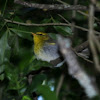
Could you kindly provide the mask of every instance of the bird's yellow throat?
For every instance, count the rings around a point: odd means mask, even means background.
[[[47,33],[39,32],[35,33],[31,33],[33,34],[34,46],[34,51],[37,55],[42,48],[44,44],[48,39],[49,41],[49,37]]]

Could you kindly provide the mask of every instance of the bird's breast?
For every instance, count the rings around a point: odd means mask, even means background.
[[[59,57],[58,48],[56,45],[51,45],[47,46],[43,46],[43,48],[41,48],[35,47],[39,49],[37,50],[35,50],[35,54],[37,58],[37,59],[41,59],[41,60],[49,62],[58,58]],[[34,49],[35,49],[35,48],[34,47]]]

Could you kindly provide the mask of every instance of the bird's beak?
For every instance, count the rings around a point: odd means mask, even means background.
[[[32,33],[33,36],[37,34],[33,33]]]

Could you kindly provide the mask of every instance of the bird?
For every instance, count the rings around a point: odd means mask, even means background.
[[[48,62],[57,67],[60,67],[63,63],[64,62],[60,59],[60,55],[58,51],[58,44],[52,39],[51,38],[47,33],[42,32],[38,32],[34,33],[32,32],[34,44],[34,52],[37,59],[40,60]]]

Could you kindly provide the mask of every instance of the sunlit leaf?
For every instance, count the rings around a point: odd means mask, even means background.
[[[22,100],[33,100],[28,96],[23,96]]]
[[[45,85],[42,85],[38,87],[38,93],[42,95],[44,99],[45,100],[58,100],[55,92],[50,90],[49,86]]]

